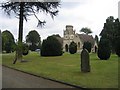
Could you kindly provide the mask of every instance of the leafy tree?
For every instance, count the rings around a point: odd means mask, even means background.
[[[53,36],[48,36],[50,37],[46,37],[48,38],[44,40],[43,41],[41,49],[41,56],[61,56],[62,54],[62,46],[60,42],[57,40],[59,39],[57,39]]]
[[[6,53],[11,53],[9,52],[14,51],[15,44],[14,37],[10,31],[6,30],[7,31],[3,31],[2,34],[2,50],[4,51],[5,49]]]
[[[22,48],[23,52],[23,55],[27,55],[29,52],[29,46],[25,43],[23,43],[23,50]]]
[[[41,49],[41,45],[42,47],[41,43],[40,41],[37,47],[39,49]]]
[[[70,54],[73,54],[77,52],[77,44],[76,43],[72,41],[69,46],[69,50]]]
[[[88,35],[88,34],[92,33],[91,29],[86,27],[84,28],[83,28],[79,31],[82,32],[83,32]]]
[[[41,42],[39,33],[37,31],[33,30],[34,31],[30,31],[26,37],[26,42],[29,43],[30,43],[30,48],[28,48],[32,51],[35,51],[38,47],[38,46]]]
[[[83,46],[83,50],[84,48],[88,50],[89,54],[91,52],[92,44],[89,42],[84,42]]]
[[[111,54],[110,43],[108,39],[102,38],[101,37],[98,47],[98,52],[97,53],[98,57],[102,60],[108,60],[109,59]]]
[[[9,15],[12,13],[10,12],[14,12],[16,15],[17,16],[19,17],[19,33],[18,42],[18,46],[22,46],[23,32],[23,24],[24,18],[27,22],[27,16],[34,15],[38,21],[38,25],[36,26],[41,26],[45,24],[45,21],[41,21],[37,16],[36,13],[38,13],[42,11],[51,15],[52,17],[52,18],[57,15],[58,11],[57,9],[59,5],[59,1],[53,2],[40,2],[38,0],[34,0],[36,1],[34,2],[11,2],[10,0],[5,3],[2,3],[2,6],[1,6],[4,11]],[[21,47],[18,47],[18,50],[16,52],[16,57],[14,63],[15,64],[17,60],[22,60],[22,51]],[[39,2],[35,2],[37,1]]]
[[[29,50],[34,51],[39,47],[35,44],[33,44],[29,46]]]

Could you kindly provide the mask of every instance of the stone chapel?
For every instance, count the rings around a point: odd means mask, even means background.
[[[92,35],[80,34],[76,33],[74,29],[73,31],[73,26],[71,25],[66,25],[66,28],[63,32],[63,51],[66,51],[66,48],[69,48],[70,43],[73,41],[77,44],[77,52],[81,52],[81,51],[83,47],[84,42],[85,42],[89,41],[92,45],[92,52],[94,52],[95,45],[96,47],[97,45],[95,42],[95,40]]]

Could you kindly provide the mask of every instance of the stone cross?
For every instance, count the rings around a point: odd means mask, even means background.
[[[89,52],[85,49],[83,49],[81,53],[81,72],[90,72],[90,63]]]

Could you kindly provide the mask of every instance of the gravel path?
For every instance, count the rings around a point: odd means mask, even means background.
[[[38,77],[31,75],[18,71],[8,68],[3,66],[2,69],[3,76],[2,77],[2,87],[5,88],[74,88],[74,87],[66,85],[56,82],[48,80]]]

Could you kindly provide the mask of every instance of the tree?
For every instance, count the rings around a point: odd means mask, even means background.
[[[39,42],[37,48],[37,49],[41,49],[41,42]]]
[[[58,40],[61,44],[62,45],[63,45],[63,41],[62,37],[58,34],[54,35],[56,34],[52,35],[54,37],[57,39],[58,39]]]
[[[115,40],[114,38],[115,42],[115,50],[116,54],[120,57],[120,23],[118,17],[115,21],[114,25],[116,30],[115,31]]]
[[[119,47],[118,49],[119,45],[118,47],[120,40],[119,42],[120,36],[120,23],[118,18],[116,19],[115,20],[113,16],[111,16],[106,19],[106,23],[104,23],[104,25],[103,29],[100,34],[100,36],[104,38],[109,39],[112,52],[112,53],[116,53],[117,54],[116,52],[119,52]]]
[[[115,51],[119,58],[120,56],[120,37],[117,41],[116,43],[115,41]]]
[[[33,30],[34,31],[30,31],[26,37],[26,42],[30,44],[30,48],[28,48],[32,51],[35,51],[38,47],[38,46],[41,42],[39,33],[37,31]]]
[[[83,46],[83,50],[84,48],[88,50],[89,54],[91,52],[92,44],[89,42],[84,42]]]
[[[115,17],[111,16],[106,19],[106,23],[104,23],[104,25],[103,29],[100,34],[101,37],[104,38],[108,39],[110,41],[110,45],[113,53],[115,53],[115,45],[114,47],[115,43],[114,45],[115,41],[115,37],[113,36],[115,36],[115,32],[116,30],[114,26],[114,18]]]
[[[79,31],[82,32],[83,32],[88,35],[88,34],[92,33],[91,29],[86,27],[84,28],[83,28]]]
[[[108,60],[109,59],[111,54],[110,43],[108,39],[102,38],[101,37],[98,47],[98,52],[97,53],[98,57],[102,60]]]
[[[15,45],[14,37],[10,31],[6,30],[2,32],[2,50],[4,51],[5,49],[6,53],[11,53],[9,52],[14,51]]]
[[[77,44],[76,43],[72,41],[69,46],[69,50],[70,54],[73,54],[77,52]]]
[[[41,56],[61,56],[62,54],[62,46],[60,42],[58,41],[59,40],[54,37],[54,36],[51,36],[47,37],[47,39],[43,40],[41,51]]]
[[[28,44],[24,43],[23,44],[23,50],[22,48],[23,52],[22,50],[23,54],[23,55],[27,55],[29,52],[29,48]]]
[[[18,44],[18,50],[16,50],[16,57],[14,61],[14,65],[15,64],[17,60],[22,60],[22,48],[21,50],[23,35],[23,24],[24,18],[27,22],[27,16],[34,15],[38,21],[38,25],[36,26],[41,26],[45,24],[45,21],[41,21],[37,16],[36,13],[38,13],[42,11],[51,15],[52,18],[57,15],[58,11],[57,9],[59,5],[59,1],[53,2],[46,2],[42,1],[44,2],[40,2],[37,0],[35,0],[39,2],[13,2],[9,1],[5,3],[1,4],[3,5],[1,6],[4,11],[9,15],[10,15],[12,11],[13,12],[17,15],[15,16],[19,16],[19,29]]]

